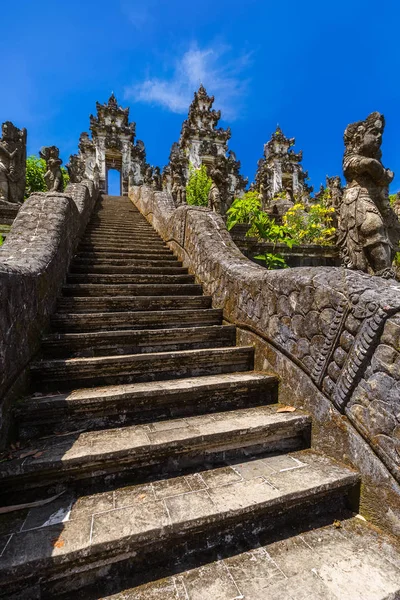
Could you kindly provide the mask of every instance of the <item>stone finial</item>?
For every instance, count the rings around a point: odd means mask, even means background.
[[[338,242],[344,266],[348,268],[362,271],[388,278],[396,276],[391,267],[395,249],[400,240],[400,224],[388,200],[388,187],[394,176],[393,172],[383,166],[381,159],[381,145],[385,122],[384,117],[378,112],[374,112],[363,121],[350,124],[344,132],[345,151],[343,161],[343,170],[347,183],[340,206]]]
[[[22,204],[24,197],[26,178],[26,151],[27,133],[26,129],[19,129],[9,121],[2,123],[2,137],[0,140],[0,201],[4,204],[10,203],[15,205]]]
[[[264,157],[258,161],[255,186],[261,197],[262,205],[264,210],[268,210],[271,203],[278,195],[286,198],[290,198],[290,203],[294,200],[299,200],[308,203],[309,196],[313,189],[306,182],[308,175],[301,165],[302,157],[302,152],[295,153],[291,148],[295,143],[295,138],[287,138],[283,133],[280,127],[278,126],[269,141],[264,146]]]
[[[50,192],[62,192],[64,188],[63,179],[61,168],[62,161],[59,157],[59,149],[55,146],[51,146],[49,147],[42,147],[39,153],[41,158],[45,160],[47,169],[44,177],[47,189]]]

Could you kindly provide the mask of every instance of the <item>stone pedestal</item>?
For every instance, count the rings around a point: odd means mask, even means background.
[[[21,208],[22,204],[11,203],[0,199],[0,225],[11,225],[16,217],[20,208]]]

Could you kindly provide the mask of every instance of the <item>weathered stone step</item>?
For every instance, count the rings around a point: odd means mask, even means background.
[[[135,245],[133,244],[143,245],[147,244],[152,247],[165,247],[165,242],[158,236],[152,236],[151,234],[141,233],[134,235],[112,235],[97,233],[93,233],[91,234],[86,234],[82,239],[82,243],[97,243],[101,244],[114,243],[120,243],[124,245]]]
[[[34,382],[40,385],[40,391],[69,390],[84,386],[119,385],[140,382],[192,377],[198,375],[226,373],[253,370],[254,347],[231,347],[229,348],[213,348],[167,352],[86,358],[78,358],[36,361],[31,364],[31,372]]]
[[[107,331],[129,329],[158,329],[174,327],[217,325],[222,324],[222,310],[218,309],[172,310],[156,311],[124,312],[76,313],[56,313],[51,320],[53,331],[79,332],[94,331]]]
[[[144,268],[146,267],[150,268],[155,267],[165,267],[177,269],[182,268],[182,262],[177,260],[173,261],[172,262],[168,256],[168,260],[157,260],[153,258],[148,259],[144,258],[139,259],[107,257],[103,255],[99,257],[93,256],[84,257],[78,255],[75,256],[71,265],[74,268],[78,266],[80,267],[105,266],[107,267],[112,266],[128,266]]]
[[[147,252],[143,250],[138,251],[126,251],[122,250],[118,251],[106,251],[98,249],[100,250],[80,251],[75,255],[74,260],[77,259],[84,260],[82,259],[99,260],[114,260],[116,259],[125,261],[127,260],[131,261],[132,260],[160,263],[170,262],[180,264],[180,263],[170,250],[159,252]]]
[[[122,386],[113,386],[77,390],[70,393],[42,397],[32,396],[21,404],[18,411],[20,439],[49,435],[57,431],[70,431],[103,429],[107,427],[115,427],[170,418],[175,418],[219,411],[253,407],[275,403],[278,397],[278,381],[274,376],[251,372],[244,372],[165,381],[139,383]]]
[[[83,284],[68,284],[63,286],[62,290],[64,295],[69,296],[92,296],[96,297],[101,296],[164,296],[169,295],[173,296],[182,295],[186,295],[190,296],[202,294],[202,286],[197,284],[127,284],[119,284],[115,285],[109,284],[97,284],[91,283]]]
[[[89,275],[102,274],[108,274],[153,275],[176,275],[180,276],[184,275],[188,275],[187,269],[182,267],[177,267],[170,263],[169,266],[150,266],[146,265],[140,266],[136,264],[131,264],[127,261],[123,261],[128,264],[121,264],[117,265],[113,264],[99,264],[91,262],[85,263],[75,261],[71,264],[69,272],[73,274],[85,274]]]
[[[228,547],[215,549],[207,554],[207,563],[203,560],[195,566],[189,555],[179,563],[179,574],[174,567],[178,557],[171,553],[167,563],[156,575],[144,566],[138,583],[137,575],[131,578],[133,587],[119,592],[117,570],[108,573],[109,588],[111,595],[101,600],[196,600],[230,600],[234,599],[251,600],[272,600],[308,598],[312,600],[352,600],[356,599],[393,600],[400,597],[399,547],[395,540],[357,518],[341,518],[341,514],[331,514],[313,530],[305,530],[298,524],[280,527],[282,519],[275,519],[274,528],[279,534],[251,536],[256,540],[253,546],[231,541]],[[333,523],[339,519],[341,524],[340,528]],[[78,592],[77,600],[84,599]]]
[[[91,225],[85,230],[85,234],[96,234],[117,236],[122,235],[126,235],[132,237],[139,235],[150,235],[157,239],[161,239],[159,235],[155,231],[148,223],[147,226],[135,225],[131,226],[125,225],[115,225],[105,224],[103,225]]]
[[[156,231],[152,227],[149,223],[137,223],[127,224],[129,223],[121,224],[113,224],[108,221],[104,223],[92,223],[87,227],[86,232],[99,232],[104,233],[111,232],[112,234],[127,233],[132,234],[130,233],[141,232],[150,233],[159,238],[161,238]]]
[[[79,246],[79,253],[91,253],[102,254],[107,256],[123,255],[136,255],[147,256],[150,258],[154,255],[166,260],[165,256],[172,256],[175,261],[176,259],[172,252],[167,246],[156,248],[145,245],[135,245],[131,244],[127,246],[116,242],[113,244],[105,244],[95,243],[89,244],[81,243]]]
[[[91,273],[70,273],[67,277],[67,283],[107,284],[111,285],[122,284],[133,284],[138,285],[145,284],[154,285],[159,284],[163,285],[190,284],[195,284],[195,279],[193,275],[185,274],[174,275],[162,274],[152,274],[144,273],[133,274],[115,273],[111,274]]]
[[[103,248],[107,249],[116,248],[123,248],[132,251],[143,249],[144,250],[148,249],[155,250],[168,250],[168,248],[164,242],[148,240],[141,238],[134,240],[127,240],[116,238],[105,238],[101,239],[87,238],[83,238],[81,242],[81,246],[86,246],[90,245],[96,248]]]
[[[234,346],[236,342],[236,326],[215,325],[213,326],[191,327],[178,327],[170,329],[156,329],[88,332],[80,333],[55,333],[43,337],[42,350],[44,358],[62,358],[108,356],[132,354],[166,352],[201,348]]]
[[[211,308],[212,302],[212,297],[197,295],[195,296],[117,296],[92,297],[78,296],[65,297],[57,299],[57,308],[58,312],[86,314],[96,312],[129,312],[176,311],[176,310],[189,311],[207,309]]]
[[[55,482],[62,483],[88,479],[87,484],[93,487],[97,478],[101,482],[106,475],[110,484],[113,478],[121,480],[123,474],[132,473],[131,481],[154,474],[171,474],[203,462],[208,455],[208,463],[224,462],[228,456],[243,458],[249,452],[258,453],[288,451],[305,447],[309,443],[310,431],[310,419],[308,415],[297,413],[277,413],[277,405],[264,406],[188,417],[178,419],[104,430],[83,432],[60,436],[51,436],[34,441],[23,450],[27,454],[31,448],[43,453],[34,458],[13,459],[0,463],[0,496],[2,500],[9,494],[21,490],[48,486]]]
[[[275,519],[280,523],[285,516],[287,525],[295,525],[299,516],[304,516],[310,505],[317,509],[329,505],[333,516],[341,517],[349,497],[358,484],[358,476],[351,470],[309,451],[277,456],[266,456],[253,461],[228,462],[224,468],[204,470],[194,474],[116,489],[112,495],[106,493],[80,497],[67,492],[51,505],[29,514],[21,527],[9,538],[0,561],[0,587],[3,598],[19,591],[21,599],[23,588],[36,592],[36,598],[55,598],[62,592],[79,593],[79,588],[101,581],[103,598],[105,589],[120,582],[124,571],[137,574],[144,570],[167,562],[172,553],[176,555],[176,564],[180,563],[188,551],[199,554],[205,549],[217,548],[239,537],[243,539],[256,529],[259,534],[272,529]],[[64,474],[72,460],[66,456],[76,454],[75,468],[88,459],[95,463],[98,440],[94,440],[93,453],[83,455],[73,448],[67,449],[65,461],[58,460],[59,472]],[[163,440],[174,438],[171,432],[162,432],[159,448],[169,443]],[[116,438],[113,455],[117,454],[127,440]],[[267,582],[278,567],[270,560]],[[239,421],[236,430],[232,429],[236,440],[242,436]],[[174,593],[168,596],[164,593],[159,600],[179,597]],[[218,598],[215,594],[206,597],[202,592],[196,598]],[[236,596],[218,596],[222,598],[241,598],[235,588]],[[140,452],[142,440],[137,440],[136,453]],[[204,437],[210,438],[209,429],[204,427]],[[391,578],[396,571],[392,564],[389,571]],[[124,447],[121,459],[122,464],[127,453]],[[82,589],[79,598],[88,598]],[[256,579],[257,570],[249,578]],[[151,598],[147,595],[131,598]],[[258,429],[265,429],[265,421]]]

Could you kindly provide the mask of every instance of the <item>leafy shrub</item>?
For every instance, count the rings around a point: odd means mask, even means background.
[[[207,173],[206,165],[201,165],[200,169],[195,169],[192,164],[189,167],[189,179],[186,188],[186,200],[188,205],[203,206],[208,206],[208,196],[213,182]]]
[[[227,227],[230,231],[236,224],[252,224],[254,218],[258,217],[261,210],[261,203],[258,192],[254,191],[248,191],[240,198],[235,199],[227,212],[228,217],[227,222]]]
[[[34,192],[43,192],[47,191],[44,176],[46,172],[46,164],[45,160],[34,155],[27,157],[26,166],[26,177],[25,200]],[[62,174],[63,178],[64,188],[69,184],[69,176],[65,167],[61,167]]]
[[[25,199],[29,197],[32,193],[37,192],[42,192],[46,191],[46,186],[44,178],[44,174],[46,173],[46,164],[45,160],[34,155],[32,155],[27,158],[26,165],[26,178]]]
[[[324,246],[332,244],[336,230],[332,225],[334,209],[333,207],[328,207],[321,203],[314,204],[307,208],[302,203],[297,203],[283,216],[283,225],[288,236],[292,238],[297,245],[304,244],[315,244]]]

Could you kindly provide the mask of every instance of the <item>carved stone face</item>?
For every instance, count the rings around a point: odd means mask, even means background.
[[[367,128],[361,141],[359,149],[361,153],[370,156],[375,156],[379,152],[382,141],[383,125],[382,120],[378,119]]]

